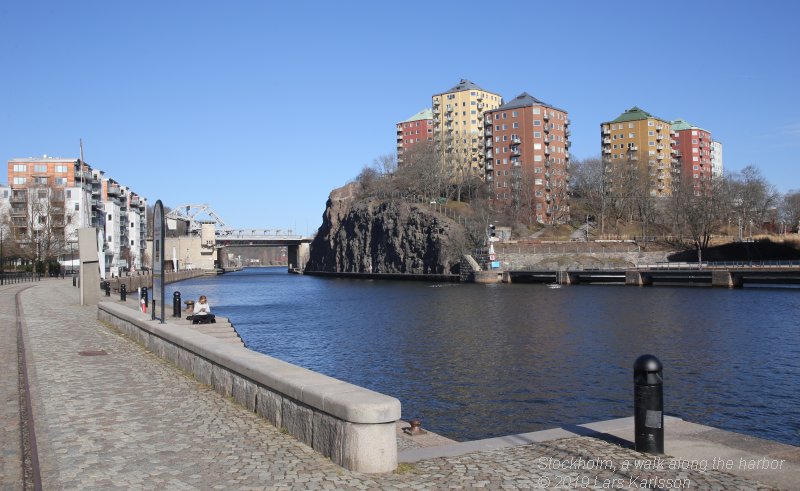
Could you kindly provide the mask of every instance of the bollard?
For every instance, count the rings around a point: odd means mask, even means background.
[[[179,291],[175,291],[173,294],[173,317],[180,318],[181,316],[181,295]]]
[[[106,297],[110,297],[111,289],[110,281],[106,281],[105,284],[105,295]]]
[[[120,300],[124,302],[126,301],[127,293],[127,289],[126,284],[122,283],[119,288],[120,294]]]
[[[76,282],[77,278],[78,277],[74,276],[72,278],[72,286],[75,287],[76,287]]]
[[[640,452],[655,454],[664,454],[663,403],[663,367],[660,361],[654,355],[642,355],[634,362],[634,373],[635,449]]]

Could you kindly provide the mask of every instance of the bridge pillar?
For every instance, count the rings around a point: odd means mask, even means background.
[[[733,288],[742,287],[743,283],[741,276],[735,275],[730,271],[724,270],[714,270],[712,273],[712,287],[720,287]]]
[[[652,276],[643,273],[639,271],[631,270],[625,271],[625,285],[638,286],[649,286],[653,284]]]
[[[304,270],[305,266],[309,259],[310,251],[310,243],[303,242],[294,245],[290,245],[287,247],[288,257],[288,272],[301,272]]]
[[[577,284],[579,280],[577,273],[571,273],[567,271],[562,270],[558,271],[556,279],[558,284],[565,285]]]

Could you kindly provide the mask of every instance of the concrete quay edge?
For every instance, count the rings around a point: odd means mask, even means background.
[[[795,489],[800,481],[800,447],[776,442],[686,421],[678,417],[664,415],[665,435],[665,459],[673,458],[688,461],[711,461],[715,459],[734,460],[734,467],[725,471],[740,477],[757,480],[762,483],[782,489]],[[557,428],[472,441],[459,442],[400,450],[397,462],[411,464],[432,459],[458,457],[477,452],[483,452],[583,436],[587,436],[633,448],[634,435],[634,417],[628,417],[577,425],[567,425]],[[783,461],[779,470],[741,468],[741,463],[757,462],[764,459],[776,462]]]
[[[303,403],[348,422],[366,424],[393,423],[401,418],[401,405],[398,399],[315,372],[246,348],[220,343],[218,339],[167,321],[163,324],[150,320],[149,316],[115,303],[99,302],[98,309],[131,322],[143,329],[194,353]]]

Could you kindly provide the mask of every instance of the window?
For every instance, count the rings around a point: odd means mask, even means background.
[[[655,132],[654,134],[654,131],[650,130],[649,132],[648,130],[648,136],[654,136]]]
[[[26,172],[27,170],[27,166],[24,164],[14,164],[13,167],[13,171],[16,172]]]
[[[495,128],[496,131],[500,131],[501,128],[500,125],[496,125]]]
[[[65,186],[67,183],[67,179],[64,177],[56,177],[55,180],[55,185],[58,186]]]
[[[541,112],[540,108],[536,107],[537,108],[533,108],[533,114],[537,115],[541,114]]]
[[[648,121],[648,126],[651,127],[655,126],[655,125],[654,121]]]
[[[26,178],[24,177],[14,177],[13,180],[13,184],[18,185],[20,185],[25,184],[26,180]]]
[[[74,208],[75,211],[79,211],[79,203],[75,203]]]
[[[34,184],[46,186],[48,181],[47,178],[47,177],[40,176],[38,177],[34,177]]]
[[[478,103],[475,101],[471,101],[470,103],[471,105],[475,105]]]
[[[45,164],[35,164],[34,167],[34,172],[39,173],[46,173],[47,171],[47,165]]]
[[[503,113],[502,114],[502,119],[506,119],[507,115],[505,112]]]
[[[698,132],[696,130],[692,130],[692,136],[697,136],[698,134]]]
[[[629,133],[629,137],[630,139],[634,139],[635,137],[635,133]]]
[[[47,198],[47,194],[48,194],[47,190],[38,190],[37,195],[37,196],[39,199],[43,199]]]
[[[108,216],[107,220],[110,221],[112,220],[112,215],[110,214],[108,214]]]
[[[534,122],[533,120],[533,125],[536,126],[541,126],[541,123],[543,123],[539,120],[535,120]]]
[[[505,124],[502,125],[502,130],[506,130],[507,129],[507,125]]]
[[[507,135],[503,135],[502,140],[503,141],[508,141],[508,137]]]
[[[512,128],[518,128],[519,126],[520,125],[516,122],[515,122],[512,124]]]
[[[535,167],[534,172],[536,173],[540,173],[542,172],[541,167]]]
[[[699,161],[699,158],[696,156],[694,156],[693,159],[694,162]]]
[[[518,116],[518,112],[517,111],[513,111],[512,113],[512,117],[516,117]]]
[[[133,240],[129,241],[132,243],[129,245],[134,246],[134,241]]]
[[[535,155],[534,157],[534,161],[537,162],[541,162],[542,160],[542,156],[540,155]]]
[[[632,129],[635,127],[634,123],[629,123],[629,128]]]
[[[540,138],[542,133],[537,131],[533,133],[535,139],[536,138]]]
[[[655,146],[655,142],[653,141],[649,141],[648,144],[648,146]]]

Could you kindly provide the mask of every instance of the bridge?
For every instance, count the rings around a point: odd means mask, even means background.
[[[308,259],[310,238],[295,233],[290,229],[258,229],[254,228],[238,229],[228,226],[222,218],[207,204],[185,204],[177,207],[166,215],[167,220],[182,221],[187,223],[187,230],[190,236],[203,236],[203,247],[216,249],[221,258],[224,254],[224,249],[230,247],[287,247],[289,272],[300,273]],[[214,229],[213,239],[203,232],[205,225],[206,229],[212,225]]]
[[[545,270],[512,270],[503,273],[503,281],[510,283],[543,283],[567,285],[591,283],[613,283],[636,286],[667,285],[690,285],[735,288],[750,284],[781,285],[800,285],[800,263],[792,261],[754,263],[705,263],[701,266],[688,263],[651,265],[628,269]]]

